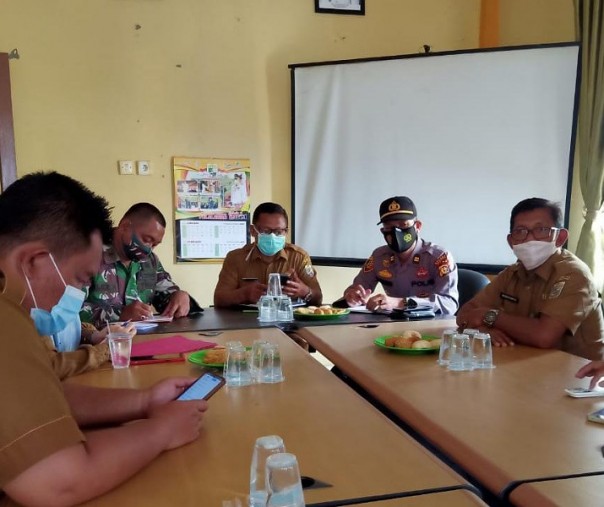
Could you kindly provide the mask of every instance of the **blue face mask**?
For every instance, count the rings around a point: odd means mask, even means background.
[[[85,295],[83,291],[75,287],[66,284],[56,264],[52,254],[49,254],[52,262],[58,275],[65,286],[65,290],[58,302],[49,312],[45,310],[38,308],[36,299],[33,293],[29,279],[25,276],[26,281],[35,306],[30,312],[31,317],[37,330],[40,335],[49,336],[53,335],[65,329],[68,324],[74,320],[79,318],[79,312],[84,301]]]
[[[74,351],[79,347],[81,340],[81,321],[79,315],[76,318],[67,323],[66,327],[62,330],[52,335],[51,337],[54,343],[56,350],[60,352],[65,352]]]
[[[261,253],[267,256],[272,256],[276,254],[284,248],[285,244],[285,236],[278,236],[273,233],[269,234],[265,234],[259,233],[257,240],[257,245]]]

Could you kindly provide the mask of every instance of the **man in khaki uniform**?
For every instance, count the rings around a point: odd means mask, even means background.
[[[267,290],[268,274],[273,273],[289,274],[290,278],[283,287],[283,293],[294,299],[300,299],[310,304],[320,305],[322,300],[322,292],[309,256],[302,248],[286,242],[288,227],[288,215],[284,208],[277,204],[268,202],[259,205],[254,211],[250,232],[256,242],[227,253],[214,294],[214,303],[216,307],[226,307],[239,304],[255,303]]]
[[[204,401],[173,401],[193,379],[167,379],[146,390],[120,389],[102,389],[68,383],[62,384],[53,370],[52,360],[40,336],[59,332],[78,315],[83,295],[81,288],[96,271],[101,260],[102,240],[110,237],[111,225],[107,203],[74,180],[56,173],[28,175],[9,186],[0,196],[0,301],[0,407],[0,503],[6,502],[5,496],[22,505],[69,505],[78,504],[108,491],[130,477],[165,450],[182,445],[197,438],[202,417],[207,405]],[[137,424],[120,425],[130,420],[138,420]]]
[[[495,346],[505,346],[517,343],[543,348],[556,348],[590,359],[602,359],[604,349],[604,324],[600,299],[587,266],[573,254],[561,248],[567,240],[568,231],[561,227],[561,211],[558,205],[544,199],[532,198],[520,202],[512,210],[508,242],[519,261],[502,272],[484,289],[460,309],[457,318],[458,324],[463,327],[479,328],[489,332]]]

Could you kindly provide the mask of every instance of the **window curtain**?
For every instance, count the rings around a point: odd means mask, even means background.
[[[577,33],[582,44],[580,98],[578,124],[578,152],[580,187],[585,205],[584,212],[584,221],[578,243],[576,253],[591,269],[598,289],[601,293],[604,286],[604,236],[602,224],[602,206],[604,199],[604,34],[604,0],[574,0]]]

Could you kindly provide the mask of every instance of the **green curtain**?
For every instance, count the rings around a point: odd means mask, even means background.
[[[580,101],[578,123],[578,152],[580,187],[585,205],[584,214],[585,219],[581,232],[576,253],[591,269],[601,294],[604,287],[604,232],[602,226],[602,205],[604,201],[604,33],[604,0],[574,0],[577,32],[582,44]]]

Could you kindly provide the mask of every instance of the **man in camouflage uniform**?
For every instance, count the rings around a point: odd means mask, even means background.
[[[510,346],[516,343],[542,348],[555,348],[590,359],[602,359],[604,348],[604,324],[600,299],[588,267],[572,253],[562,249],[568,237],[568,231],[562,227],[562,211],[558,205],[542,198],[532,198],[521,201],[512,209],[509,232],[507,240],[519,261],[504,270],[486,287],[459,310],[457,320],[460,325],[481,329],[489,333],[495,346]],[[581,375],[588,375],[591,367],[581,371]]]
[[[227,253],[214,294],[214,303],[216,307],[226,307],[239,304],[256,303],[262,294],[266,293],[269,273],[289,274],[289,279],[282,287],[283,293],[294,299],[301,299],[313,305],[320,305],[322,300],[322,292],[309,256],[301,247],[285,242],[288,229],[288,216],[286,210],[278,204],[268,202],[259,205],[254,211],[250,232],[255,242]]]
[[[419,306],[430,305],[437,314],[454,315],[458,308],[457,267],[450,253],[438,246],[421,239],[418,234],[423,224],[417,218],[416,207],[410,198],[403,196],[395,196],[382,202],[379,208],[381,229],[387,244],[374,250],[353,282],[344,292],[344,298],[349,306],[365,305],[370,310],[384,311],[411,306],[410,299]],[[371,295],[379,281],[386,294]]]
[[[98,327],[104,326],[106,321],[143,320],[153,315],[153,307],[164,315],[174,317],[181,317],[188,314],[190,307],[190,296],[179,289],[152,250],[164,237],[166,221],[159,209],[148,203],[137,203],[129,209],[114,230],[112,244],[105,248],[99,272],[93,278],[87,292],[87,297],[80,314],[82,322],[89,322]]]

